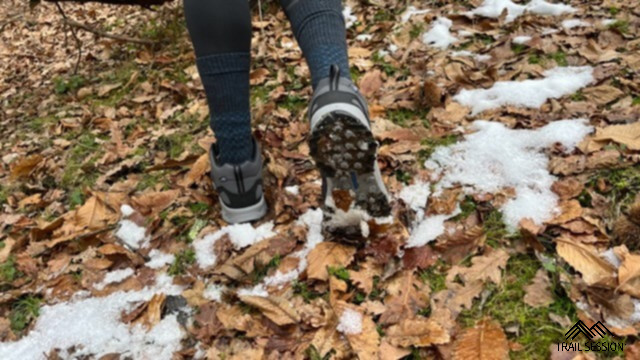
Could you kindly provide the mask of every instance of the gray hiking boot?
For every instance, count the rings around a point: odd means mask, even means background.
[[[340,69],[333,64],[329,77],[319,82],[311,101],[309,113],[311,131],[310,138],[310,151],[323,177],[323,195],[332,194],[333,190],[348,190],[353,192],[357,206],[376,217],[390,215],[389,195],[383,182],[377,160],[378,144],[372,133],[366,101],[351,81],[340,76]]]
[[[217,149],[213,145],[210,151],[211,175],[215,188],[218,192],[219,197],[222,210],[222,216],[225,221],[232,224],[253,221],[261,218],[267,213],[267,205],[263,195],[262,180],[262,160],[260,148],[254,139],[254,149],[252,159],[238,165],[230,164],[219,164],[216,158]]]

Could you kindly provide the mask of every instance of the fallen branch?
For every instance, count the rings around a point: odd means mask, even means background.
[[[66,18],[64,21],[67,25],[81,29],[95,34],[101,37],[112,39],[120,41],[140,44],[151,45],[155,44],[156,42],[151,40],[134,38],[128,36],[108,33],[98,29],[94,28],[82,23]]]

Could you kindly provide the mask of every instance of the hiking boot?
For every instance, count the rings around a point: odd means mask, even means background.
[[[323,176],[323,195],[327,206],[327,194],[332,194],[334,190],[349,190],[355,200],[355,205],[375,217],[390,215],[389,195],[383,182],[377,160],[378,142],[373,138],[366,101],[351,81],[340,76],[339,66],[333,65],[328,78],[321,80],[314,92],[309,111],[310,125],[310,152]]]
[[[211,176],[214,186],[218,193],[222,211],[222,216],[225,221],[232,224],[253,221],[261,218],[267,213],[267,205],[263,195],[262,180],[262,160],[260,148],[254,138],[253,145],[253,154],[251,159],[237,165],[225,163],[220,165],[217,159],[217,150],[214,143],[210,149]]]

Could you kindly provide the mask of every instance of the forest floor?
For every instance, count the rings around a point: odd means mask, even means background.
[[[340,215],[359,230],[348,234],[323,230],[319,174],[308,154],[306,108],[311,93],[309,72],[283,13],[272,0],[253,7],[252,117],[265,160],[265,189],[271,212],[260,223],[229,226],[221,219],[217,196],[212,188],[206,151],[215,139],[208,126],[208,110],[179,2],[150,10],[126,6],[61,4],[71,27],[51,3],[4,0],[0,12],[0,359],[354,359],[640,359],[640,197],[640,9],[634,1],[611,0],[558,2],[494,0],[408,1],[394,0],[347,1],[345,11],[353,78],[369,101],[375,135],[380,142],[379,163],[393,200],[393,216],[386,220],[358,216],[349,193],[332,194]],[[579,341],[584,351],[587,337],[564,338],[579,319],[593,331],[607,327],[593,342],[608,347],[601,351],[580,352],[565,346]],[[79,28],[75,21],[103,33],[127,36],[124,42]]]

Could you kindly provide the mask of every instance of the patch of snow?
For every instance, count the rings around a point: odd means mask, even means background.
[[[422,219],[424,210],[427,204],[427,200],[431,193],[430,187],[431,183],[419,181],[414,184],[405,187],[399,192],[398,197],[404,201],[409,207],[417,213],[418,218]]]
[[[530,36],[517,36],[512,39],[513,44],[514,43],[519,44],[524,44],[530,41],[533,38]]]
[[[253,296],[266,297],[270,296],[264,284],[258,284],[251,288],[244,288],[240,289],[237,291],[237,295],[242,296]]]
[[[600,253],[600,257],[608,262],[617,269],[621,266],[622,262],[621,261],[617,256],[614,251],[612,247]]]
[[[491,55],[483,54],[477,54],[473,52],[466,50],[461,50],[459,51],[453,51],[451,52],[451,56],[458,57],[464,56],[469,57],[473,57],[476,61],[483,62],[487,61],[491,59]]]
[[[298,185],[295,185],[291,186],[285,187],[285,191],[286,191],[291,194],[295,195],[299,195],[299,187]]]
[[[460,208],[458,207],[452,214],[443,214],[428,216],[423,220],[413,229],[405,247],[406,248],[421,247],[433,241],[445,231],[444,222],[460,213]]]
[[[148,238],[146,235],[146,229],[138,225],[132,221],[127,219],[119,221],[119,227],[115,234],[116,237],[132,248],[137,249],[146,246],[148,242]]]
[[[478,89],[468,90],[464,89],[452,98],[461,104],[472,108],[472,116],[483,111],[500,107],[504,105],[518,106],[532,108],[540,108],[548,99],[561,97],[575,92],[593,81],[592,68],[588,66],[583,67],[557,67],[544,72],[545,78],[541,79],[518,81],[504,81],[496,82],[490,89]]]
[[[168,254],[156,249],[152,249],[149,255],[150,260],[144,264],[151,269],[158,269],[166,265],[173,263],[175,260],[175,256],[172,254]]]
[[[618,20],[614,19],[603,19],[601,22],[602,25],[604,26],[608,26],[613,24]]]
[[[222,285],[218,284],[211,284],[207,286],[203,292],[203,297],[206,299],[218,302],[221,302],[222,293],[225,289],[226,288]]]
[[[372,39],[373,37],[373,35],[369,34],[360,34],[355,37],[355,40],[360,41],[368,41]]]
[[[349,6],[345,6],[342,13],[343,17],[344,17],[345,25],[347,29],[353,26],[357,20],[357,17],[352,14],[352,8]]]
[[[398,51],[399,50],[398,46],[394,44],[390,44],[388,47],[388,50],[392,53],[394,53]]]
[[[436,193],[445,188],[462,186],[466,193],[495,193],[506,188],[514,188],[515,197],[507,201],[502,208],[505,223],[510,230],[515,230],[522,219],[528,218],[538,225],[554,216],[557,210],[557,195],[551,191],[551,185],[557,179],[548,172],[548,157],[541,151],[559,142],[569,153],[588,134],[593,130],[586,119],[557,120],[537,130],[511,130],[501,123],[482,121],[476,121],[471,124],[471,129],[476,131],[466,136],[464,140],[448,147],[438,147],[430,159],[425,163],[426,167],[442,174],[442,178],[436,186]],[[441,222],[442,218],[432,220],[432,229],[425,224],[425,231],[430,231],[428,238],[441,229],[437,224]]]
[[[453,43],[457,41],[457,38],[450,34],[450,29],[452,25],[452,21],[447,18],[439,17],[433,23],[431,28],[427,33],[423,34],[422,41],[427,45],[437,48],[441,49],[445,49]]]
[[[260,241],[276,235],[272,230],[274,226],[273,222],[267,222],[255,228],[249,223],[234,224],[226,226],[215,232],[207,235],[200,239],[196,240],[193,244],[196,254],[196,259],[200,268],[205,269],[215,265],[217,258],[214,249],[215,243],[224,236],[228,234],[231,242],[236,250],[239,250]]]
[[[521,5],[514,3],[510,0],[485,0],[480,6],[472,11],[467,13],[469,16],[477,15],[490,18],[499,18],[505,9],[508,12],[505,20],[507,23],[511,22],[526,12],[528,12],[540,15],[559,15],[565,13],[571,13],[576,11],[573,7],[563,4],[559,4],[549,3],[543,0],[533,0],[525,5]]]
[[[175,315],[168,315],[149,331],[141,325],[129,325],[121,321],[122,313],[130,312],[143,302],[149,301],[155,294],[162,293],[170,295],[180,295],[183,287],[172,285],[171,278],[165,275],[157,277],[155,285],[138,291],[116,292],[104,297],[91,297],[83,299],[74,296],[71,301],[53,305],[44,305],[41,309],[33,329],[25,336],[17,341],[0,343],[0,359],[17,359],[44,360],[49,352],[57,347],[63,351],[75,346],[76,352],[62,357],[72,359],[88,357],[99,358],[107,354],[118,353],[123,357],[138,359],[149,359],[170,360],[175,352],[181,349],[181,341],[185,334]]]
[[[576,27],[587,27],[592,25],[588,22],[584,21],[580,19],[569,19],[562,21],[562,24],[563,28],[568,29],[572,29]]]
[[[362,325],[363,317],[361,313],[357,311],[348,308],[343,311],[336,329],[340,332],[346,335],[356,335],[362,333]]]
[[[413,6],[409,6],[407,10],[403,13],[401,17],[401,21],[402,23],[406,23],[412,16],[416,15],[420,15],[428,13],[430,10],[426,9],[422,10],[420,10]]]
[[[123,217],[127,217],[133,214],[135,211],[130,205],[124,204],[122,204],[120,210]]]
[[[468,37],[473,35],[474,33],[470,31],[466,30],[461,30],[457,32],[457,35],[464,38],[464,37]]]
[[[552,28],[542,28],[541,30],[541,34],[544,35],[549,35],[554,34],[559,32],[559,30]]]
[[[107,273],[101,282],[94,284],[94,288],[98,290],[103,290],[107,285],[120,282],[128,278],[135,273],[134,269],[130,268],[121,269],[112,271]]]

